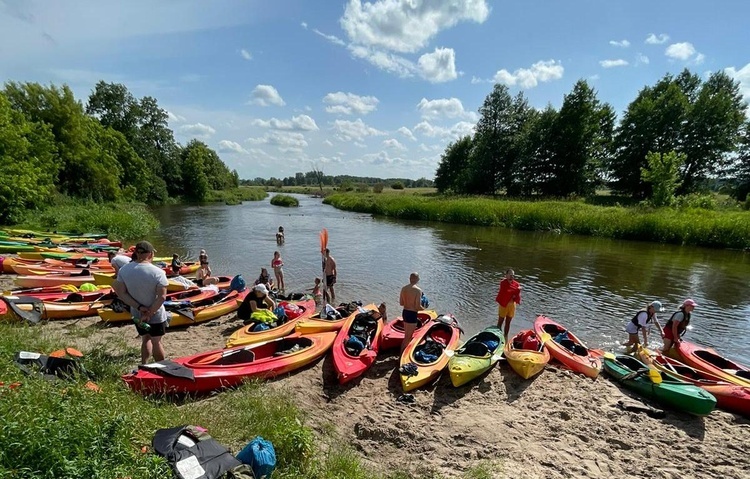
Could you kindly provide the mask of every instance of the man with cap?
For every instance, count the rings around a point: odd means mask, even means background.
[[[686,299],[682,304],[679,310],[672,315],[663,328],[664,342],[662,353],[666,355],[674,344],[681,342],[681,338],[690,322],[691,317],[691,313],[698,304],[692,299]]]
[[[168,282],[164,271],[151,263],[156,252],[150,242],[142,241],[136,244],[133,255],[134,260],[120,268],[113,288],[121,300],[130,306],[133,317],[136,323],[136,328],[142,340],[141,351],[141,360],[144,365],[152,354],[156,362],[164,359],[165,355],[161,339],[164,334],[168,317],[163,304],[166,298]]]
[[[127,264],[131,262],[131,257],[115,253],[114,251],[111,251],[107,253],[108,255],[108,259],[113,268],[116,276],[118,273],[120,268]]]
[[[661,302],[654,301],[649,304],[645,310],[638,311],[632,319],[627,324],[625,328],[629,336],[628,341],[622,344],[627,348],[628,353],[639,344],[638,333],[639,329],[642,333],[643,339],[643,346],[648,348],[648,337],[652,324],[656,324],[660,328],[657,318],[656,313],[663,311]]]

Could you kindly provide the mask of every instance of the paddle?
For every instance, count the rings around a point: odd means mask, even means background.
[[[647,372],[648,370],[648,376],[651,381],[655,384],[660,384],[662,381],[662,377],[660,373],[655,369],[649,366]],[[603,353],[604,358],[611,360],[616,361],[616,356],[612,353],[607,351]]]
[[[327,229],[324,228],[319,234],[322,260],[322,267],[323,301],[323,310],[325,310],[325,306],[329,298],[327,290],[327,280],[326,276],[325,271],[326,260],[325,251],[327,247],[328,238],[328,234]]]

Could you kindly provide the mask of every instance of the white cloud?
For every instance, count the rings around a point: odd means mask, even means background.
[[[301,22],[301,24],[300,24],[302,28],[306,29],[308,28],[308,24],[305,22]]]
[[[169,122],[178,123],[183,122],[187,119],[186,118],[180,115],[174,113],[170,111],[167,111]]]
[[[625,66],[629,65],[628,61],[621,59],[611,60],[607,59],[609,60],[603,60],[599,62],[602,67],[605,68],[609,68]]]
[[[246,60],[248,60],[248,61],[252,59],[252,55],[249,51],[245,49],[241,49],[240,52],[241,56]]]
[[[286,104],[276,89],[270,85],[257,85],[251,93],[251,99],[250,103],[266,107],[272,105],[283,106]]]
[[[458,77],[455,66],[455,51],[451,48],[435,48],[434,52],[423,54],[418,60],[417,64],[419,68],[421,77],[433,83],[438,83],[450,81]]]
[[[458,138],[464,136],[473,134],[476,125],[473,123],[463,121],[457,123],[450,128],[447,128],[433,125],[426,121],[422,121],[415,126],[413,130],[427,137],[438,137],[446,140]]]
[[[373,96],[360,96],[352,93],[338,92],[328,94],[322,99],[326,106],[326,112],[330,113],[350,115],[356,114],[359,115],[365,115],[376,110],[379,100]]]
[[[361,0],[350,0],[340,21],[341,26],[353,43],[363,45],[380,47],[401,53],[413,53],[427,46],[429,40],[442,30],[452,27],[462,21],[471,21],[482,24],[489,15],[490,10],[486,0],[440,1],[391,0],[378,0],[362,4]]]
[[[330,147],[334,146],[333,145],[333,143],[329,140],[327,139],[322,143]]]
[[[636,65],[637,65],[645,64],[646,65],[650,63],[650,62],[649,58],[645,55],[639,52],[636,56]]]
[[[694,55],[696,51],[692,43],[686,42],[671,44],[665,51],[665,55],[671,58],[685,61]]]
[[[734,67],[730,67],[725,69],[725,73],[740,83],[740,90],[743,96],[746,101],[750,102],[750,62],[743,67],[738,70]]]
[[[402,126],[397,131],[407,138],[411,139],[413,141],[417,141],[415,136],[413,134],[409,128]]]
[[[600,79],[600,75],[599,74],[595,74],[588,77],[588,78],[593,81],[598,81]]]
[[[364,123],[360,118],[355,121],[341,120],[334,120],[333,127],[335,137],[341,141],[349,142],[360,141],[369,136],[375,136],[384,134],[384,133]]]
[[[339,38],[334,35],[325,34],[317,29],[313,29],[313,32],[324,38],[330,42],[337,45],[341,46],[345,46],[345,42]]]
[[[652,33],[650,34],[649,34],[645,41],[645,43],[650,44],[661,44],[665,43],[670,39],[669,35],[663,33],[658,35]]]
[[[295,132],[270,132],[258,138],[248,138],[246,141],[251,144],[257,145],[264,144],[274,146],[281,148],[303,148],[309,146],[303,134]]]
[[[188,135],[191,135],[197,138],[208,138],[213,135],[216,131],[213,127],[200,123],[196,123],[194,124],[184,125],[179,128],[179,131]]]
[[[256,119],[252,121],[252,125],[255,126],[279,130],[313,131],[315,131],[319,129],[314,119],[307,115],[302,114],[297,116],[293,116],[291,120],[281,120],[274,118],[267,120]]]
[[[465,110],[461,101],[457,98],[429,100],[422,98],[417,105],[417,109],[421,114],[422,118],[426,119],[447,118],[463,118],[477,121],[477,113]]]
[[[407,149],[406,147],[397,140],[395,139],[387,139],[382,142],[382,143],[385,148],[389,148],[395,150],[402,151],[406,151]]]
[[[701,65],[705,60],[705,55],[702,53],[698,53],[693,60],[693,62],[697,65]]]
[[[240,144],[229,140],[221,140],[218,144],[218,151],[228,153],[240,153],[245,154],[249,152],[243,148]]]
[[[630,42],[626,39],[622,39],[624,40],[618,41],[613,40],[609,41],[609,44],[616,47],[626,48],[630,46]]]
[[[414,63],[405,58],[388,52],[382,51],[359,45],[349,45],[348,48],[352,55],[356,58],[364,59],[376,67],[404,78],[414,76],[417,69]]]
[[[529,89],[534,87],[541,83],[559,79],[564,75],[564,68],[560,61],[552,60],[547,61],[539,61],[535,63],[528,69],[523,68],[518,69],[511,73],[504,69],[498,71],[491,81],[504,84],[511,87],[517,85],[525,89]],[[472,83],[478,83],[481,79],[472,79]]]

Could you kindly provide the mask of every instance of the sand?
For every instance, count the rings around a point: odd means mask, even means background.
[[[459,477],[474,466],[489,469],[495,478],[614,478],[637,477],[662,478],[750,478],[750,459],[746,449],[750,442],[750,420],[717,409],[704,419],[668,410],[664,419],[655,419],[643,413],[623,411],[617,403],[643,404],[603,375],[595,381],[551,364],[533,380],[522,380],[502,361],[484,377],[461,388],[453,388],[446,373],[431,387],[414,392],[415,402],[409,405],[395,400],[402,393],[397,369],[398,356],[383,354],[362,379],[342,388],[336,382],[330,355],[305,369],[267,383],[269,387],[283,390],[293,395],[306,415],[306,423],[320,434],[331,434],[354,447],[369,466],[386,471],[405,467],[417,477],[430,477],[436,472],[446,477]],[[168,356],[175,357],[223,347],[226,338],[242,324],[230,315],[214,321],[169,332],[164,340]],[[132,325],[108,327],[100,325],[97,317],[78,320],[46,322],[38,327],[63,332],[85,328],[89,334],[74,342],[84,350],[109,338],[121,338],[132,347],[141,344]],[[6,289],[12,277],[0,276],[0,286]],[[138,363],[138,357],[133,357],[133,367]]]

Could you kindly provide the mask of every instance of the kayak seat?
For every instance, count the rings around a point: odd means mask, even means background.
[[[479,357],[485,357],[490,355],[490,351],[486,344],[482,342],[476,341],[471,341],[464,346],[461,351],[461,355],[467,355]]]
[[[746,379],[750,379],[750,371],[744,370],[740,370],[735,373],[736,376]]]
[[[565,329],[553,324],[544,324],[542,329],[553,337],[559,334],[566,332],[566,330]]]
[[[740,368],[734,363],[722,357],[705,350],[697,351],[696,350],[695,355],[701,359],[708,362],[721,369],[732,369],[739,370]]]
[[[241,350],[236,350],[231,353],[224,356],[216,360],[212,365],[232,365],[252,362],[255,358],[254,354],[251,350],[245,349],[239,349]]]
[[[564,339],[559,342],[562,346],[569,350],[572,353],[579,356],[588,356],[588,349],[576,343],[572,340],[568,339]]]

